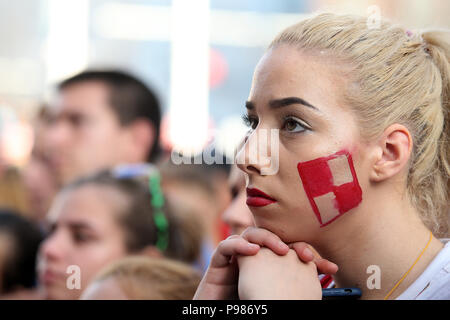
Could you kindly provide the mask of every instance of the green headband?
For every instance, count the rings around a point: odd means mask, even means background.
[[[151,203],[154,211],[153,214],[154,221],[157,231],[157,239],[156,246],[159,250],[164,251],[167,249],[169,240],[169,229],[168,231],[169,224],[167,219],[163,211],[164,203],[164,197],[161,188],[160,180],[160,176],[158,172],[155,172],[149,175],[149,188],[151,195]]]
[[[117,178],[138,178],[144,176],[148,176],[148,184],[151,197],[151,203],[153,210],[153,218],[157,231],[157,239],[156,246],[159,250],[164,251],[167,249],[169,240],[169,224],[163,210],[164,204],[164,196],[161,189],[160,178],[159,172],[155,166],[150,164],[137,164],[133,165],[121,165],[116,167],[113,171],[114,176]]]

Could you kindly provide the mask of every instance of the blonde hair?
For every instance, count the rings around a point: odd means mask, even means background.
[[[191,300],[200,282],[201,277],[195,269],[185,263],[164,258],[153,258],[141,256],[131,256],[120,260],[112,264],[106,268],[95,278],[93,282],[99,282],[110,279],[114,279],[118,284],[125,294],[131,300]]]
[[[449,113],[450,105],[450,32],[446,31],[411,32],[385,21],[381,21],[379,28],[368,28],[366,18],[349,15],[337,15],[329,13],[323,13],[302,21],[284,30],[274,39],[269,48],[282,44],[292,45],[306,52],[317,53],[337,59],[350,69],[345,74],[350,82],[343,94],[344,101],[356,114],[360,125],[362,137],[368,140],[376,138],[391,124],[398,123],[405,125],[411,133],[414,145],[407,180],[407,190],[413,204],[417,209],[423,221],[433,232],[436,236],[444,236],[448,232],[450,155],[449,139],[450,135]]]

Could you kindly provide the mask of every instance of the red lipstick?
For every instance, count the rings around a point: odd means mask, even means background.
[[[247,193],[247,197],[246,204],[249,206],[258,207],[262,207],[273,203],[277,201],[258,189],[254,188],[248,188],[246,189]]]

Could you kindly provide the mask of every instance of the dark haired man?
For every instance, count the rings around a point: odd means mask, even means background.
[[[158,155],[159,147],[158,141],[161,113],[158,101],[153,92],[139,80],[125,72],[117,71],[86,71],[65,80],[59,84],[56,99],[53,104],[53,120],[49,132],[49,149],[51,163],[59,180],[64,184],[77,178],[102,169],[108,168],[124,163],[153,162]]]

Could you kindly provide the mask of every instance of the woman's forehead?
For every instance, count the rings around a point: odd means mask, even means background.
[[[70,190],[65,191],[60,194],[50,212],[48,217],[51,223],[79,223],[88,224],[93,226],[113,222],[113,216],[118,209],[119,203],[122,197],[116,195],[119,193],[112,188],[106,187],[101,187],[94,185],[86,185]]]
[[[301,76],[302,74],[310,71],[314,71],[318,68],[325,66],[325,59],[312,52],[306,52],[289,45],[281,45],[270,49],[262,56],[255,69],[255,74],[259,75],[268,73],[269,74],[275,72],[281,73],[284,75],[297,75]]]
[[[315,104],[320,104],[320,100],[337,100],[337,95],[342,94],[342,89],[344,84],[335,68],[326,63],[327,60],[309,53],[305,54],[293,47],[287,46],[271,48],[263,57],[256,68],[249,97],[250,102],[258,99],[269,100],[278,99],[293,96],[299,96],[304,99],[311,100],[317,100]]]
[[[286,96],[290,96],[302,93],[306,94],[310,91],[316,91],[326,87],[328,91],[335,81],[334,73],[325,60],[310,54],[304,54],[295,48],[284,46],[275,48],[267,52],[258,64],[255,70],[253,81],[252,91],[263,91],[274,95],[270,98],[278,98],[282,95]]]

